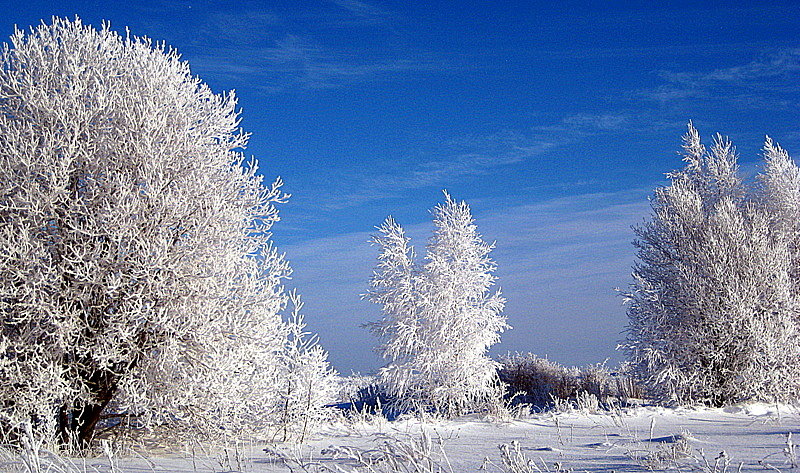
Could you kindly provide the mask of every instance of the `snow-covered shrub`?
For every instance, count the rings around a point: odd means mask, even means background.
[[[612,374],[603,363],[588,365],[582,369],[579,378],[579,391],[590,394],[601,400],[612,397],[622,397],[618,390],[618,380],[622,375],[619,373]]]
[[[543,407],[550,405],[554,399],[570,399],[577,394],[579,387],[579,370],[566,368],[545,358],[541,358],[531,353],[517,354],[503,356],[500,360],[499,377],[506,387],[509,396],[513,401]]]
[[[336,381],[338,387],[336,398],[336,402],[341,403],[351,403],[361,398],[363,393],[367,391],[376,391],[380,382],[380,378],[375,375],[363,375],[359,373],[354,373],[349,376],[337,376]]]
[[[381,370],[381,377],[389,393],[402,408],[423,408],[447,416],[457,415],[497,401],[499,396],[496,374],[497,364],[486,355],[487,348],[499,341],[499,335],[507,326],[500,313],[505,305],[500,293],[489,291],[495,279],[492,273],[496,267],[488,255],[493,246],[482,241],[478,233],[468,205],[464,202],[456,202],[445,192],[446,201],[433,209],[435,230],[427,249],[426,262],[421,268],[415,264],[413,251],[401,227],[391,217],[379,228],[380,234],[373,239],[381,248],[378,265],[372,279],[368,299],[383,306],[383,319],[371,325],[372,331],[382,340],[378,350],[390,363]]]
[[[304,331],[305,325],[300,311],[303,305],[294,291],[290,296],[294,309],[288,325],[289,331],[280,359],[280,382],[277,388],[279,395],[279,412],[276,434],[280,434],[283,442],[292,437],[301,442],[323,421],[329,417],[329,413],[325,406],[335,401],[337,387],[336,374],[329,366],[326,353],[317,343],[317,338]]]
[[[748,191],[737,174],[736,155],[730,142],[718,135],[709,153],[701,143],[697,130],[690,125],[684,140],[684,169],[668,174],[670,185],[655,190],[650,220],[635,228],[638,261],[633,270],[634,281],[627,296],[629,301],[626,349],[633,373],[650,395],[663,401],[700,402],[718,405],[745,400],[779,400],[797,397],[800,385],[800,345],[798,341],[798,293],[792,277],[793,269],[792,239],[775,228],[795,225],[794,220],[787,224],[775,224],[796,217],[790,197],[779,203],[782,194],[779,174],[788,166],[784,156],[767,142],[766,202],[748,197]],[[776,212],[776,207],[786,210],[788,217]]]
[[[552,406],[556,402],[569,405],[578,405],[581,399],[591,395],[602,406],[606,407],[623,404],[640,394],[632,380],[619,370],[609,371],[604,364],[596,364],[581,368],[564,366],[531,353],[517,353],[506,355],[500,358],[499,377],[506,390],[506,396],[513,404],[529,404],[541,409]]]
[[[363,385],[358,389],[350,392],[347,401],[338,405],[344,417],[349,419],[366,418],[370,416],[379,416],[389,420],[395,419],[397,415],[403,413],[396,408],[392,398],[387,394],[385,386],[378,380],[372,383]]]
[[[612,375],[615,379],[616,391],[616,396],[622,405],[627,404],[632,400],[643,400],[645,397],[645,393],[644,389],[637,381],[635,377],[631,372],[629,365],[626,361],[620,364],[619,370]]]
[[[371,416],[379,416],[392,421],[398,413],[392,406],[392,401],[378,375],[370,375],[352,374],[354,375],[337,378],[338,392],[335,407],[340,409],[340,414],[344,417],[351,420],[357,418]]]
[[[0,428],[11,435],[29,422],[40,437],[87,445],[105,408],[110,405],[142,426],[168,424],[211,435],[259,428],[277,413],[282,354],[289,327],[279,317],[287,299],[281,284],[291,271],[287,263],[271,245],[269,229],[279,218],[274,204],[285,201],[279,180],[265,187],[253,163],[245,163],[241,151],[248,139],[240,130],[234,94],[218,95],[192,74],[176,52],[142,38],[118,36],[105,25],[100,31],[76,21],[55,19],[28,32],[17,31],[0,57],[0,360]],[[320,365],[323,357],[313,351],[313,362]]]

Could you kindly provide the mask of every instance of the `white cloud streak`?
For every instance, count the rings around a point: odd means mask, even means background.
[[[326,192],[330,192],[330,185],[338,186],[335,200],[321,198],[317,195],[300,195],[294,203],[310,209],[339,210],[387,199],[403,197],[410,191],[428,188],[445,188],[468,179],[500,172],[504,169],[527,160],[539,157],[563,143],[548,134],[536,133],[522,133],[506,130],[494,134],[465,136],[443,140],[430,137],[428,143],[433,143],[422,156],[406,157],[385,164],[379,172],[370,174],[362,169],[347,171],[337,170],[337,182],[326,183]]]
[[[664,82],[655,87],[634,92],[633,96],[661,103],[674,105],[693,100],[711,100],[732,103],[752,109],[773,110],[783,110],[800,105],[795,79],[800,71],[800,49],[790,48],[770,54],[745,64],[705,71],[660,71],[659,76]]]

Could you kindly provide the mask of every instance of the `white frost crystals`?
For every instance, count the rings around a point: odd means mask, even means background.
[[[464,202],[456,202],[445,192],[446,201],[433,210],[435,230],[427,249],[426,263],[420,268],[414,263],[414,253],[402,228],[390,217],[383,223],[373,241],[381,248],[378,265],[374,273],[368,298],[383,307],[383,319],[370,325],[371,329],[381,340],[378,350],[390,364],[381,369],[381,378],[390,395],[397,400],[401,409],[424,408],[446,416],[454,416],[489,405],[501,397],[497,385],[497,364],[486,355],[488,348],[499,341],[499,334],[508,327],[500,314],[505,302],[499,292],[489,291],[495,280],[492,274],[496,266],[488,256],[493,246],[484,242],[478,233],[468,205]]]
[[[235,96],[214,94],[173,51],[141,38],[121,37],[105,26],[99,31],[76,20],[55,19],[28,32],[17,31],[3,51],[0,73],[0,370],[0,428],[12,439],[23,424],[32,423],[40,435],[68,444],[88,445],[101,414],[116,413],[142,427],[166,424],[212,436],[233,431],[259,431],[281,421],[282,408],[277,390],[291,326],[279,316],[288,301],[281,282],[291,273],[287,261],[271,246],[269,229],[279,218],[274,204],[285,202],[280,180],[265,187],[253,164],[245,164],[240,150],[247,144],[247,135],[239,132]],[[325,357],[312,354],[318,365]]]
[[[797,243],[800,218],[798,210],[798,169],[785,152],[768,139],[765,148],[766,166],[760,187],[751,192],[737,175],[736,155],[730,142],[718,135],[709,153],[701,143],[697,130],[691,124],[684,140],[684,169],[668,174],[670,185],[655,190],[651,219],[636,228],[639,264],[635,265],[629,299],[627,340],[625,347],[636,377],[653,396],[664,401],[697,402],[719,405],[748,400],[789,400],[800,394],[800,293],[798,289]]]

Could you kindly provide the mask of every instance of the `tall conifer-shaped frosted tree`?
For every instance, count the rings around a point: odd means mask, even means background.
[[[279,218],[275,205],[285,200],[280,181],[265,186],[253,163],[246,164],[241,153],[248,136],[240,131],[235,95],[215,95],[173,51],[142,38],[121,37],[106,26],[98,30],[73,20],[55,19],[28,32],[17,31],[0,56],[0,350],[0,431],[11,436],[30,423],[39,435],[85,446],[90,442],[98,421],[107,409],[136,418],[139,425],[169,424],[210,435],[240,431],[256,432],[280,414],[277,389],[289,326],[280,319],[287,300],[281,282],[291,273],[288,264],[271,245],[269,229]]]
[[[474,404],[490,399],[497,394],[494,386],[497,364],[486,355],[488,348],[500,340],[500,333],[507,328],[504,317],[500,315],[505,302],[499,291],[490,291],[495,279],[492,273],[497,267],[488,255],[494,246],[483,241],[478,232],[468,205],[464,201],[458,202],[445,192],[445,201],[433,210],[435,231],[427,249],[426,262],[423,269],[421,312],[427,324],[426,342],[419,355],[420,379],[418,395],[426,395],[435,409],[449,415],[465,412]]]
[[[747,197],[745,188],[737,173],[736,154],[730,142],[718,135],[709,153],[701,143],[697,130],[690,124],[684,139],[684,169],[668,174],[670,185],[657,189],[651,203],[651,220],[635,228],[639,261],[634,268],[628,311],[629,325],[625,347],[636,376],[652,395],[664,401],[701,402],[718,405],[750,399],[763,400],[787,399],[798,394],[800,351],[797,326],[798,298],[792,287],[790,253],[787,243],[773,233],[770,213]]]
[[[370,285],[369,299],[382,306],[383,316],[378,322],[369,324],[370,330],[381,340],[375,350],[385,359],[392,361],[380,371],[383,384],[391,396],[398,399],[404,397],[415,375],[417,354],[421,348],[423,332],[419,311],[419,290],[420,274],[415,262],[415,254],[403,229],[391,216],[378,228],[379,234],[373,237],[372,243],[380,247],[377,267],[373,273]]]
[[[446,416],[452,416],[480,408],[497,397],[496,374],[497,365],[486,354],[488,348],[499,341],[499,334],[508,327],[501,313],[505,302],[498,291],[492,292],[494,264],[489,257],[492,245],[485,243],[478,233],[468,205],[464,202],[456,202],[445,192],[446,201],[433,210],[435,230],[427,250],[426,262],[422,268],[415,268],[407,239],[399,226],[390,219],[381,228],[381,236],[376,239],[382,246],[379,266],[373,278],[370,299],[384,306],[384,319],[373,326],[373,330],[387,341],[380,350],[391,362],[380,371],[390,393],[398,397],[401,407],[418,405]]]

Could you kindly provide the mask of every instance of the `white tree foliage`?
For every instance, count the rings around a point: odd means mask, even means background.
[[[167,423],[210,435],[239,430],[258,431],[280,412],[278,390],[285,339],[290,328],[279,316],[287,301],[281,282],[291,273],[288,264],[271,245],[269,229],[279,218],[274,204],[285,201],[280,180],[265,187],[253,163],[244,163],[241,151],[249,137],[239,131],[235,95],[215,95],[174,52],[143,38],[118,36],[105,25],[99,31],[76,20],[55,19],[28,32],[17,31],[3,50],[0,72],[0,342],[0,425],[6,433],[31,422],[40,434],[88,444],[101,413],[110,404],[146,427]]]
[[[378,350],[390,363],[381,370],[381,376],[390,394],[399,400],[401,407],[422,407],[446,416],[458,415],[487,405],[499,397],[497,385],[497,364],[486,355],[488,348],[499,341],[500,333],[508,327],[501,312],[505,303],[499,292],[490,292],[496,278],[492,274],[496,267],[488,255],[494,246],[484,242],[478,233],[468,205],[464,202],[456,202],[445,192],[446,201],[433,209],[435,230],[427,249],[426,263],[420,268],[415,266],[413,252],[401,227],[390,217],[379,229],[381,234],[373,239],[381,248],[378,266],[372,278],[369,299],[383,306],[383,319],[372,325],[373,332],[383,340]]]
[[[636,228],[639,263],[635,264],[629,302],[626,350],[636,376],[652,395],[664,401],[701,402],[718,405],[745,400],[765,400],[788,399],[798,394],[800,358],[797,323],[800,306],[790,277],[791,267],[790,249],[785,240],[773,231],[773,216],[764,207],[746,196],[746,189],[737,173],[736,154],[730,142],[718,135],[709,153],[701,143],[697,130],[690,124],[684,139],[685,169],[668,174],[670,185],[657,189],[651,202],[652,218]]]
[[[774,231],[789,244],[792,265],[791,272],[795,292],[800,294],[800,170],[788,153],[768,136],[764,146],[764,171],[758,176],[761,184],[760,193],[761,202],[773,219]]]
[[[403,229],[391,216],[378,229],[380,233],[372,238],[372,242],[380,247],[377,266],[370,283],[369,300],[382,306],[383,317],[380,321],[370,324],[371,332],[380,338],[381,342],[376,349],[383,358],[392,362],[382,368],[380,373],[382,382],[392,397],[400,399],[404,397],[409,390],[416,368],[416,357],[423,343],[422,322],[419,317],[419,295],[418,286],[421,276],[415,264],[415,253]]]

